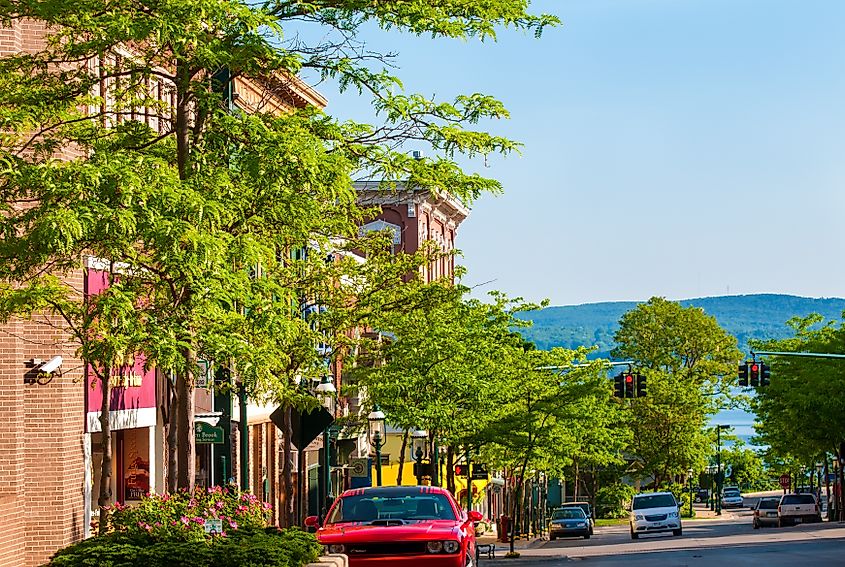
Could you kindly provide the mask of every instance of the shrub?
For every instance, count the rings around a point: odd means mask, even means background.
[[[632,500],[635,490],[631,486],[621,483],[617,483],[602,487],[596,494],[596,517],[612,519],[628,516],[624,505]]]
[[[57,552],[48,565],[52,567],[299,567],[318,558],[320,547],[314,536],[297,529],[281,530],[266,527],[270,509],[253,495],[216,487],[208,490],[199,488],[193,492],[181,492],[171,495],[148,495],[137,505],[130,507],[115,505],[112,514],[111,533],[85,540]],[[205,533],[205,521],[213,518],[223,521],[223,533],[213,536]]]

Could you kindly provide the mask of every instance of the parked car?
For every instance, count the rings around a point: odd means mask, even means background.
[[[708,502],[710,497],[710,493],[709,489],[699,488],[694,491],[693,498],[694,502],[697,503]]]
[[[738,488],[727,488],[722,492],[721,503],[721,508],[740,508],[744,506],[744,500]]]
[[[792,494],[784,494],[779,501],[778,512],[778,526],[792,525],[804,522],[822,522],[821,514],[817,500],[813,494]]]
[[[633,497],[630,516],[630,533],[632,539],[638,539],[641,533],[655,533],[671,531],[676,536],[682,535],[682,525],[679,512],[679,506],[673,494],[669,492],[640,493]]]
[[[776,497],[764,497],[759,499],[753,509],[753,516],[752,525],[754,529],[758,529],[763,526],[769,525],[774,526],[778,526],[778,506],[780,502],[780,498]]]
[[[548,527],[549,531],[549,539],[554,541],[557,537],[572,536],[579,536],[587,539],[591,538],[592,530],[589,519],[581,508],[576,506],[568,506],[554,510],[550,519]]]
[[[592,508],[590,503],[588,502],[577,501],[577,502],[566,503],[562,504],[561,508],[576,507],[582,509],[586,516],[589,521],[590,533],[592,535],[595,525],[595,521],[592,512]]]
[[[465,514],[448,491],[440,487],[420,486],[413,487],[392,486],[348,490],[341,494],[332,505],[322,526],[318,526],[318,519],[315,515],[306,519],[306,525],[319,528],[316,534],[318,540],[329,553],[343,553],[349,556],[349,567],[383,566],[393,564],[405,567],[474,567],[476,548],[474,522],[482,520],[482,514],[473,510]]]

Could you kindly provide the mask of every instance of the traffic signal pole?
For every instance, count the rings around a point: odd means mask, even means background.
[[[787,356],[821,358],[841,359],[845,359],[845,354],[823,353],[790,352],[774,351],[756,351],[758,352],[751,351],[752,357],[756,355]]]

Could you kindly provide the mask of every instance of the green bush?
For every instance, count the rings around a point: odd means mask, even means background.
[[[300,567],[317,559],[321,548],[312,535],[295,528],[287,530],[275,530],[270,533],[264,531],[238,530],[227,535],[201,541],[164,540],[142,543],[123,534],[116,533],[95,537],[75,544],[56,553],[48,565],[50,567]]]
[[[48,565],[52,567],[299,567],[318,558],[320,547],[314,536],[297,529],[281,530],[266,527],[270,509],[253,495],[216,487],[161,496],[153,495],[144,498],[139,504],[130,507],[115,504],[111,517],[111,533],[85,540],[57,552]],[[223,530],[218,536],[205,533],[205,522],[210,519],[222,520]]]
[[[617,483],[600,488],[596,495],[596,514],[598,518],[612,519],[626,517],[628,513],[624,505],[632,500],[635,491],[632,487],[623,483]]]

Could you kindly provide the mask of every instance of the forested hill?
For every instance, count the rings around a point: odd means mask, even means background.
[[[702,307],[706,313],[715,317],[721,326],[738,338],[740,350],[748,352],[747,342],[749,338],[783,338],[793,335],[785,322],[792,318],[817,313],[823,315],[826,320],[841,320],[845,305],[845,298],[826,298],[818,299],[776,294],[709,297],[679,301],[682,305]],[[606,302],[571,306],[550,307],[539,311],[527,312],[520,318],[534,320],[534,327],[520,330],[523,335],[541,349],[548,349],[557,346],[572,348],[583,346],[597,346],[599,350],[590,357],[609,358],[613,343],[613,337],[622,315],[636,306],[637,302]]]

